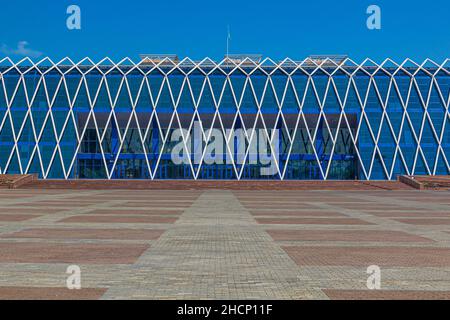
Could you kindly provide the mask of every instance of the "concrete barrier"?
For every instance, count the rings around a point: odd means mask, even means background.
[[[398,181],[402,183],[406,184],[414,188],[419,190],[423,190],[425,188],[423,184],[418,181],[414,179],[414,177],[404,175],[400,175],[399,177],[398,175]]]
[[[33,174],[26,174],[28,175],[23,175],[16,179],[10,183],[9,188],[12,189],[16,189],[37,179],[37,175]]]

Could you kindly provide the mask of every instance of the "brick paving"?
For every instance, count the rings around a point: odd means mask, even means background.
[[[66,288],[44,287],[0,287],[0,300],[75,300],[73,299],[82,300],[90,300],[99,299],[105,293],[106,289],[85,288],[80,290],[70,290]]]
[[[66,189],[95,190],[110,189],[159,190],[169,190],[173,191],[188,190],[273,190],[334,190],[409,190],[413,188],[403,183],[396,181],[338,181],[328,180],[324,181],[290,180],[243,180],[239,181],[235,180],[132,180],[112,180],[105,182],[105,180],[34,180],[22,186],[23,188],[36,189]]]
[[[37,215],[23,214],[0,214],[0,222],[22,221],[29,220],[37,217]]]
[[[330,265],[337,266],[361,266],[361,267],[374,265],[394,267],[450,267],[450,248],[418,247],[382,247],[332,246],[322,247],[314,246],[310,247],[302,246],[291,246],[287,247],[283,247],[292,259],[300,266],[306,265],[311,266],[326,266]]]
[[[149,246],[141,244],[94,244],[90,243],[78,244],[64,244],[25,242],[2,242],[0,245],[0,263],[60,263],[103,264],[133,264]]]
[[[326,289],[328,290],[324,290],[326,295],[331,299],[340,300],[387,300],[385,299],[394,300],[415,300],[419,299],[434,300],[450,300],[450,292],[440,291],[421,291],[393,290],[389,291],[385,290],[331,290]]]
[[[114,215],[116,216],[98,215],[100,216],[94,215],[88,215],[90,216],[82,215],[77,215],[79,216],[74,216],[63,219],[59,222],[71,223],[70,222],[74,223],[78,222],[79,223],[174,223],[178,218],[157,217],[151,216],[129,216],[131,215],[124,216],[120,216]]]
[[[327,225],[367,225],[372,223],[359,219],[347,218],[257,218],[256,221],[261,224],[291,224],[298,225],[311,224],[318,225],[316,224]]]
[[[236,184],[225,185],[225,190],[190,190],[185,183],[172,190],[127,190],[92,188],[56,189],[0,189],[0,299],[286,299],[450,299],[450,191],[419,191],[400,187],[395,190],[383,190],[396,185],[379,183],[364,186],[363,190],[348,190],[350,186],[337,190],[304,190],[289,185],[284,191],[279,184],[270,184],[275,189],[245,187],[235,191]],[[67,267],[73,263],[81,267],[82,290],[65,289]],[[368,290],[366,286],[368,265],[378,265],[381,269],[381,290]]]
[[[391,242],[433,242],[433,240],[399,231],[367,230],[279,230],[266,230],[275,241],[351,241],[357,242],[362,241],[374,242],[378,241],[382,242],[387,239]]]
[[[182,214],[184,210],[161,210],[137,209],[133,208],[127,209],[116,209],[112,208],[110,209],[100,209],[91,211],[91,214],[96,214],[96,215],[100,214],[111,215],[144,215],[169,216],[174,216],[178,217]]]
[[[260,217],[266,216],[289,217],[316,217],[314,218],[321,217],[346,217],[346,215],[330,211],[312,210],[299,211],[293,210],[248,210],[253,216],[257,217],[262,216]]]
[[[123,228],[119,229],[103,229],[97,228],[93,229],[71,228],[32,228],[30,229],[25,229],[11,234],[7,234],[0,236],[5,238],[44,239],[62,239],[60,240],[69,239],[104,239],[127,240],[157,240],[165,230],[147,229],[127,229]]]
[[[420,218],[421,219],[415,218],[411,219],[405,218],[401,219],[394,219],[397,221],[408,224],[419,225],[450,225],[450,219],[442,219],[432,218],[428,219]]]

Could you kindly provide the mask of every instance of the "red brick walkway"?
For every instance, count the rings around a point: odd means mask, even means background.
[[[368,190],[147,190],[96,190],[76,189],[36,189],[0,190],[0,299],[130,299],[139,298],[162,299],[237,299],[241,298],[272,299],[450,299],[450,192],[406,190],[387,191],[379,188]],[[68,290],[65,286],[67,266],[79,265],[82,271],[82,290]],[[381,267],[381,290],[369,290],[366,285],[370,264]]]

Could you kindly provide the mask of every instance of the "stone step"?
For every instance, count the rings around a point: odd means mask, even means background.
[[[398,181],[292,181],[268,181],[244,180],[242,181],[220,180],[138,180],[35,180],[22,186],[22,188],[63,189],[134,189],[138,190],[142,189],[179,190],[209,190],[213,189],[228,190],[402,190],[411,189],[411,187]]]
[[[0,174],[0,189],[15,189],[21,187],[26,184],[31,183],[36,178],[35,175],[29,174],[23,174],[25,175],[17,174]]]
[[[403,183],[413,187],[413,188],[421,190],[425,189],[438,190],[450,190],[450,176],[427,176],[423,175],[417,176],[411,176],[403,175],[399,176],[398,180]]]
[[[420,183],[423,184],[424,188],[429,189],[449,189],[450,187],[450,176],[417,176],[413,177]]]

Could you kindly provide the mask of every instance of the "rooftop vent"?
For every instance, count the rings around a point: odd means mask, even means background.
[[[168,59],[175,63],[179,62],[179,57],[175,54],[141,54],[139,55],[143,63],[153,64],[157,64],[165,60],[169,63]]]
[[[244,60],[244,64],[252,64],[252,60],[254,63],[258,63],[261,62],[262,58],[262,55],[258,54],[228,54],[230,55],[226,55],[224,59],[229,60],[237,64],[242,63]]]
[[[340,64],[348,58],[348,56],[346,55],[312,55],[308,57],[307,64],[314,64],[314,63],[318,65],[322,64],[324,66],[330,65],[334,65],[332,62],[339,65]]]

